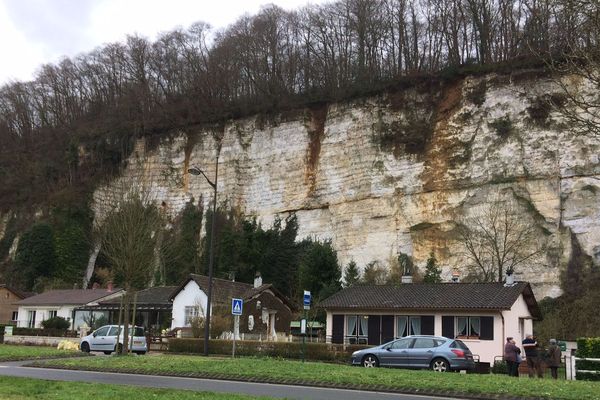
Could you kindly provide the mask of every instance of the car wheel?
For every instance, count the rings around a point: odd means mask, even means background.
[[[120,343],[115,346],[115,351],[117,354],[121,354],[122,353],[123,345]]]
[[[104,354],[109,355],[113,352],[111,351],[104,351]]]
[[[136,354],[140,355],[144,355],[147,353],[144,351],[139,351],[137,352],[136,353]]]
[[[446,372],[450,370],[449,365],[447,361],[441,358],[437,358],[432,361],[431,365],[431,369],[436,372]]]
[[[82,344],[81,342],[81,351],[87,353],[91,352],[90,351],[90,348],[88,343],[87,342],[83,342]]]
[[[377,357],[373,355],[370,354],[365,356],[362,360],[362,365],[366,368],[371,368],[378,367],[379,365],[379,361]]]

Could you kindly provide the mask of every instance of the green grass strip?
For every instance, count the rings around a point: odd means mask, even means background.
[[[35,359],[63,357],[78,357],[84,354],[80,352],[71,350],[59,350],[54,347],[40,346],[30,346],[16,345],[0,344],[0,361],[11,361]]]
[[[513,378],[503,375],[485,375],[450,373],[436,373],[429,371],[419,371],[381,368],[373,369],[312,362],[291,361],[263,358],[229,358],[175,355],[146,355],[148,356],[112,357],[91,357],[83,359],[66,359],[49,361],[43,365],[80,369],[103,370],[163,375],[206,376],[224,379],[249,380],[291,383],[372,388],[380,390],[405,391],[416,391],[432,393],[450,393],[476,395],[481,395],[564,400],[600,400],[600,383],[591,382],[520,378]]]
[[[116,399],[139,400],[157,399],[166,400],[243,400],[269,399],[269,397],[256,397],[233,394],[221,394],[209,392],[198,392],[183,390],[146,388],[130,386],[89,383],[52,381],[28,378],[6,377],[0,376],[0,398],[4,400],[77,400],[89,398],[96,400],[112,400]]]

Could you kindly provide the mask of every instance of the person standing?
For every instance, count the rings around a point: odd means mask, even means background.
[[[518,367],[519,363],[518,361],[520,350],[515,344],[512,337],[508,337],[504,349],[504,359],[507,364],[507,372],[509,376],[518,377]]]
[[[561,364],[561,351],[557,343],[556,339],[550,339],[549,344],[548,353],[547,351],[548,358],[547,362],[548,366],[551,370],[551,374],[553,379],[558,379],[558,368]]]
[[[522,341],[522,345],[525,351],[525,355],[528,368],[528,374],[530,378],[533,378],[536,373],[539,378],[543,378],[543,375],[541,365],[541,361],[538,354],[537,343],[532,334],[527,334],[525,339]]]

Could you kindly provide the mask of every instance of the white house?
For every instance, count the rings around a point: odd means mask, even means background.
[[[261,276],[257,276],[253,284],[231,281],[215,278],[213,280],[211,310],[211,315],[215,314],[216,307],[230,315],[232,298],[243,299],[243,313],[240,319],[240,332],[269,339],[275,339],[278,333],[289,334],[292,315],[296,308],[294,304],[270,284],[263,284]],[[207,305],[208,277],[202,275],[192,274],[175,290],[171,296],[173,304],[171,329],[179,328],[183,332],[189,333],[192,318],[204,315]]]
[[[405,284],[397,286],[355,286],[342,290],[318,304],[327,311],[327,341],[334,343],[378,345],[397,338],[415,334],[429,334],[461,339],[481,361],[493,364],[495,357],[502,357],[506,337],[513,337],[520,343],[527,333],[532,333],[533,320],[541,318],[541,313],[529,284],[525,282],[519,282],[507,287],[501,283],[471,283]]]
[[[73,309],[77,307],[96,305],[101,301],[120,296],[125,292],[121,289],[97,289],[52,290],[25,299],[18,302],[18,317],[17,326],[21,327],[40,328],[43,321],[56,316],[62,317],[70,321],[71,325],[70,329],[78,329],[84,322],[83,317],[90,312],[77,312]],[[95,316],[105,315],[104,312],[100,312]]]

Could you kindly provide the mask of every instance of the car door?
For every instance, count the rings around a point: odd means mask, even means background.
[[[107,348],[106,351],[111,351],[115,349],[116,348],[118,333],[119,335],[119,328],[116,326],[111,326],[106,338],[106,344]]]
[[[400,367],[409,367],[408,356],[408,350],[413,339],[411,338],[404,338],[395,341],[391,343],[387,349],[387,351],[383,352],[382,356],[385,361],[381,360],[380,364],[385,365]]]
[[[92,335],[92,338],[90,342],[90,351],[105,351],[109,350],[107,344],[107,335],[109,331],[110,326],[103,326],[95,331]]]
[[[432,359],[435,350],[436,344],[434,338],[429,338],[419,337],[414,340],[411,348],[407,350],[407,357],[409,361],[410,366],[416,368],[428,368]]]

